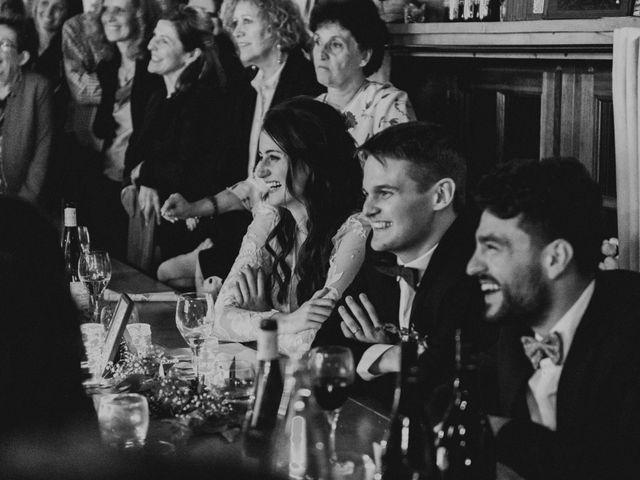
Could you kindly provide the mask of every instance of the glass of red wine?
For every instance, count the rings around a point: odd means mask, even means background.
[[[310,352],[309,361],[309,374],[315,398],[319,406],[325,411],[330,428],[329,445],[330,460],[334,467],[340,470],[342,467],[335,448],[335,434],[341,408],[347,399],[355,376],[354,360],[350,349],[340,346],[324,346],[315,348]]]

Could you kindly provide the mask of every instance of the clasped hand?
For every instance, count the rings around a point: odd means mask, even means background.
[[[361,305],[351,296],[347,296],[345,300],[346,306],[340,306],[338,311],[343,321],[340,324],[341,330],[346,338],[354,339],[365,343],[378,344],[391,343],[389,336],[382,328],[382,324],[373,305],[365,294],[359,294],[359,298]]]
[[[236,284],[232,286],[237,308],[259,312],[265,312],[272,308],[267,279],[262,269],[258,267],[254,268],[248,265],[241,269]]]
[[[173,223],[180,219],[186,219],[195,216],[192,211],[192,204],[185,199],[180,193],[172,193],[164,203],[161,210],[161,215],[168,221]]]

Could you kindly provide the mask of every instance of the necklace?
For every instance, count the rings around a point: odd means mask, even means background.
[[[368,82],[365,78],[360,85],[350,96],[346,102],[341,105],[337,103],[333,102],[329,100],[329,91],[324,96],[324,102],[330,105],[336,109],[340,111],[344,110],[358,94],[367,84]]]

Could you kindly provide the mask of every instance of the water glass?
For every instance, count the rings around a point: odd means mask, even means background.
[[[205,384],[209,384],[211,377],[215,372],[216,364],[220,355],[220,351],[218,339],[214,337],[206,339],[201,347],[200,354],[200,376],[205,379]]]
[[[224,402],[233,408],[234,412],[240,415],[245,414],[253,399],[255,375],[254,369],[252,364],[243,360],[234,359],[229,360],[216,361],[214,373],[211,377],[210,386],[216,388],[224,398]]]
[[[122,449],[140,448],[144,446],[149,426],[149,413],[147,399],[139,394],[127,393],[123,394],[111,394],[101,397],[98,413],[101,435],[103,442],[113,448]]]
[[[130,351],[141,355],[145,355],[152,352],[151,327],[148,323],[131,323],[126,326],[126,330],[129,336],[129,340],[128,346]]]
[[[81,333],[84,347],[86,352],[87,360],[87,367],[94,380],[100,377],[102,373],[100,370],[102,366],[102,353],[105,337],[105,331],[102,325],[98,323],[85,323],[80,325]]]

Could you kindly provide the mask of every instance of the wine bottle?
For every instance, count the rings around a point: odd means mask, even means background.
[[[439,479],[439,474],[436,466],[432,427],[425,410],[421,373],[418,363],[418,345],[417,340],[405,336],[401,344],[401,371],[395,393],[393,411],[387,436],[385,441],[382,462],[382,479],[387,480],[424,480]]]
[[[459,328],[456,332],[456,375],[454,380],[452,401],[447,409],[436,438],[437,465],[442,475],[442,480],[492,480],[496,478],[496,469],[495,448],[493,434],[487,418],[483,413],[478,404],[476,384],[477,380],[476,367],[468,356],[463,363],[462,347]]]
[[[272,319],[262,319],[260,326],[260,331],[258,337],[258,344],[257,357],[259,364],[255,382],[254,399],[252,407],[248,410],[244,428],[244,440],[245,452],[250,456],[260,458],[269,453],[269,445],[276,422],[278,410],[283,391],[283,379],[280,367],[277,340],[277,321]]]
[[[81,249],[77,225],[76,206],[71,203],[66,203],[64,210],[64,225],[62,241],[62,247],[64,255],[65,272],[68,282],[79,282],[78,269],[78,262]]]

